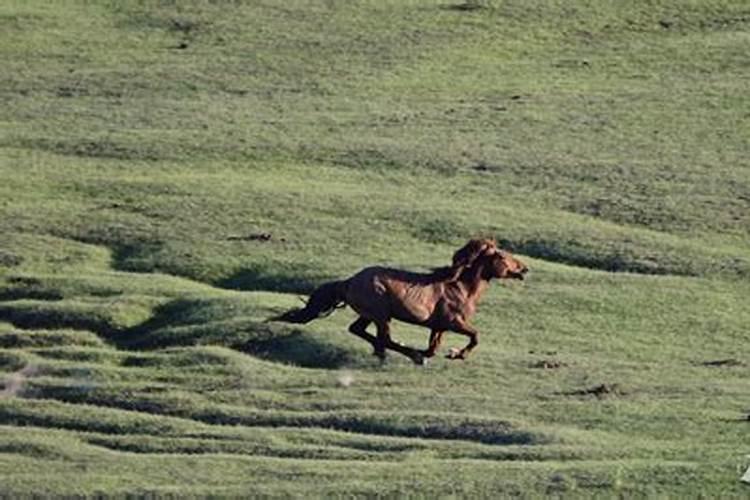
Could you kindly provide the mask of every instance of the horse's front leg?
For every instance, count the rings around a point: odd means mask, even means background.
[[[450,330],[464,335],[469,336],[469,343],[462,349],[451,349],[450,353],[446,356],[450,359],[466,359],[471,352],[478,344],[478,339],[479,333],[477,330],[465,323],[462,322],[457,324]]]

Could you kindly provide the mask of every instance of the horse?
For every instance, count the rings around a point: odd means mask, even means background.
[[[447,330],[469,337],[468,344],[461,349],[451,349],[448,359],[466,359],[478,344],[479,332],[468,323],[476,311],[477,303],[492,279],[512,279],[523,280],[529,268],[507,251],[500,249],[493,239],[473,239],[454,253],[451,266],[435,269],[430,273],[419,273],[377,266],[365,268],[347,279],[328,282],[315,289],[304,307],[293,309],[271,319],[291,323],[302,324],[329,315],[339,308],[349,305],[359,316],[348,328],[351,333],[367,341],[373,346],[375,355],[384,361],[387,349],[403,354],[417,364],[423,364],[437,353]],[[392,319],[429,328],[431,332],[427,348],[422,350],[409,347],[393,340],[390,334],[390,323]],[[376,337],[365,330],[371,323],[375,323],[377,330]]]

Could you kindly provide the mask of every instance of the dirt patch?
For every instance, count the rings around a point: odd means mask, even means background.
[[[665,29],[669,29],[673,27],[676,23],[677,22],[673,19],[669,19],[666,18],[659,20],[658,23],[661,27]]]
[[[546,360],[541,360],[531,364],[531,368],[540,369],[557,369],[569,366],[567,364],[561,361],[552,359],[544,359]]]
[[[260,233],[252,233],[245,235],[231,235],[227,237],[227,240],[232,241],[247,241],[268,242],[275,241],[284,242],[287,240],[283,237],[279,238],[275,238],[273,234],[266,232],[262,232]]]
[[[481,162],[471,167],[470,168],[475,171],[480,172],[487,172],[491,170],[492,168],[491,166],[485,163]]]
[[[561,394],[569,396],[595,396],[598,398],[602,398],[610,396],[621,396],[627,394],[620,388],[619,384],[605,384],[607,383],[594,386],[590,388],[564,392]]]
[[[700,362],[697,364],[701,366],[712,367],[730,367],[743,366],[746,364],[741,361],[734,358],[728,358],[727,359],[713,360]]]
[[[0,390],[0,399],[4,399],[14,397],[23,390],[26,383],[27,378],[33,377],[38,371],[37,367],[33,365],[26,365],[23,369],[7,375],[2,383],[2,390]]]
[[[459,4],[449,5],[444,7],[445,10],[448,10],[462,12],[469,12],[473,11],[482,10],[488,8],[486,1],[480,0],[467,0],[466,2]]]
[[[23,262],[23,258],[20,256],[0,250],[0,266],[9,267],[14,267],[19,265]]]
[[[59,86],[56,90],[56,95],[59,97],[83,97],[91,95],[87,88],[79,85],[65,85]]]

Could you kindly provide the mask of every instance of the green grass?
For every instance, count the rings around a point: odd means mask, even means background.
[[[746,497],[748,402],[750,258],[750,101],[747,97],[750,10],[742,0],[568,1],[458,1],[66,2],[9,1],[0,5],[0,486],[0,495],[399,496]],[[299,328],[267,321],[319,285],[375,263],[419,270],[446,264],[455,248],[476,235],[493,236],[531,266],[530,280],[491,286],[474,321],[482,336],[475,357],[460,363],[438,358],[424,368],[392,354],[383,366],[346,328],[354,317],[349,309]],[[410,345],[426,346],[426,330],[394,323],[394,336]],[[446,348],[465,342],[453,335]]]

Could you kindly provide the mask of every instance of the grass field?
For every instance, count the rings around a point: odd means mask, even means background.
[[[402,496],[747,497],[750,486],[738,480],[750,463],[750,97],[750,8],[746,0],[462,0],[65,1],[7,0],[0,7],[0,496],[37,495]],[[495,237],[531,267],[528,281],[492,285],[475,317],[481,345],[465,363],[439,357],[423,368],[393,354],[381,365],[364,342],[345,332],[353,312],[294,327],[264,320],[295,305],[316,286],[376,263],[419,271],[446,264],[455,248],[476,235]],[[427,330],[394,323],[394,338],[426,348]],[[466,342],[453,335],[445,349]]]

